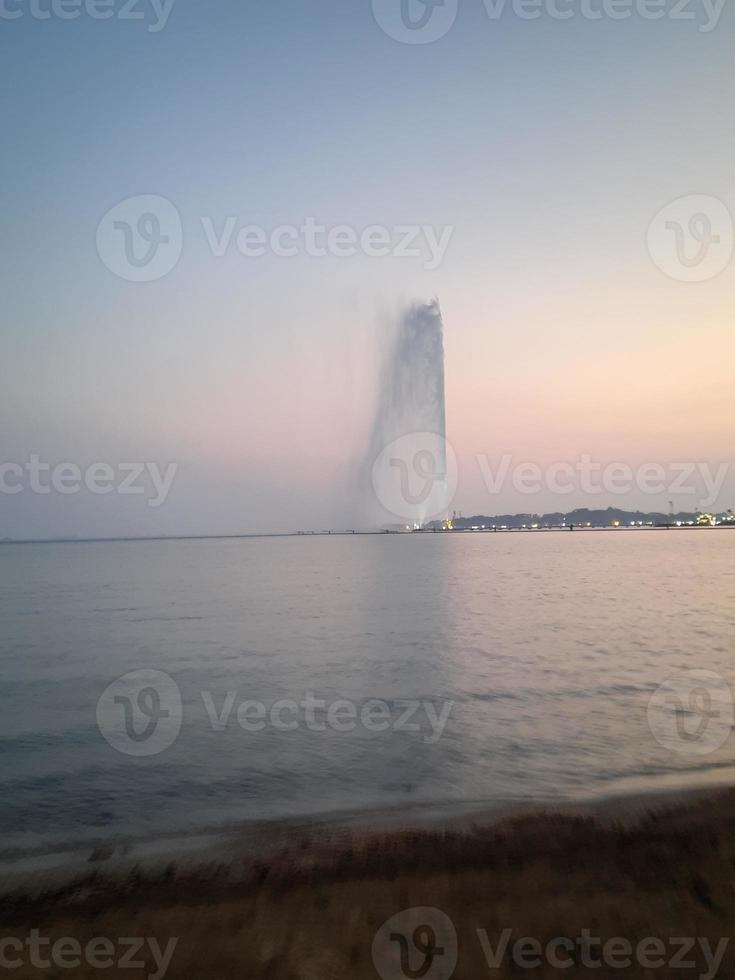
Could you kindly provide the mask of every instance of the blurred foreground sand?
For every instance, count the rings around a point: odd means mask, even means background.
[[[162,872],[133,871],[122,877],[92,871],[64,887],[34,895],[17,892],[0,900],[0,936],[25,940],[32,928],[52,940],[72,936],[83,948],[93,937],[155,937],[163,950],[171,937],[178,939],[165,975],[170,980],[367,980],[412,977],[447,980],[450,966],[439,954],[434,962],[412,946],[415,937],[409,929],[405,941],[412,954],[401,969],[397,951],[393,958],[372,952],[374,936],[386,919],[413,906],[439,909],[451,919],[457,934],[456,978],[507,977],[735,977],[735,941],[713,975],[699,944],[682,959],[690,966],[674,967],[670,961],[677,949],[667,947],[673,937],[707,937],[713,950],[735,927],[735,789],[677,804],[661,803],[634,817],[620,814],[604,821],[586,813],[552,812],[507,817],[493,823],[440,830],[426,829],[297,838],[259,858],[238,856],[194,869],[170,865]],[[650,966],[654,956],[626,968],[594,967],[572,952],[573,965],[561,969],[545,960],[532,970],[515,963],[508,950],[497,969],[489,966],[477,931],[482,929],[494,950],[506,928],[513,931],[510,945],[521,937],[534,937],[543,945],[556,937],[578,937],[584,928],[603,941],[622,936],[633,945],[650,936],[666,943],[665,964]],[[132,958],[145,961],[145,967],[123,967],[117,946],[114,965],[101,969],[83,959],[75,968],[33,967],[24,951],[24,965],[2,972],[14,977],[160,977],[148,945]]]

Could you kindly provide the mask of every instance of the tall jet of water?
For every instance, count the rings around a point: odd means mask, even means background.
[[[438,301],[412,304],[400,317],[395,334],[386,351],[382,367],[377,409],[370,446],[370,479],[374,508],[370,516],[374,524],[398,523],[404,526],[420,527],[429,520],[446,515],[452,491],[452,461],[447,458],[445,411],[443,326]]]

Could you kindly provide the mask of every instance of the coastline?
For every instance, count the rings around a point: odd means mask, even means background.
[[[255,980],[397,979],[393,939],[405,933],[407,943],[427,916],[449,925],[441,948],[459,957],[451,976],[467,980],[487,976],[509,978],[525,974],[513,945],[491,966],[486,951],[532,936],[542,950],[562,937],[596,936],[598,958],[611,942],[624,942],[639,955],[623,974],[627,977],[671,977],[674,937],[691,937],[691,976],[708,980],[731,975],[735,958],[729,939],[735,928],[731,875],[735,857],[735,788],[629,796],[612,806],[599,803],[500,813],[484,821],[468,815],[453,826],[388,829],[303,828],[276,842],[209,854],[207,861],[114,872],[90,871],[73,881],[32,892],[27,889],[0,898],[0,934],[22,950],[39,933],[44,942],[97,950],[105,940],[112,950],[138,936],[167,953],[164,971],[159,956],[137,975],[170,980],[211,980],[246,976]],[[563,975],[581,978],[610,960],[586,960],[576,949]],[[82,961],[73,976],[85,980],[100,975],[91,963]],[[651,968],[650,943],[669,955]],[[547,961],[534,975],[557,976]],[[121,962],[107,976],[130,976]],[[22,977],[49,975],[28,967]]]
[[[64,544],[115,544],[124,543],[253,540],[280,538],[343,537],[371,537],[424,535],[507,534],[522,534],[582,532],[698,531],[735,530],[735,523],[707,525],[665,523],[636,526],[623,525],[615,526],[598,524],[590,525],[580,524],[538,527],[510,526],[457,527],[452,529],[425,527],[403,530],[393,528],[313,530],[250,532],[226,534],[169,534],[138,536],[36,538],[0,538],[0,546]]]
[[[451,802],[429,805],[422,803],[388,808],[320,813],[313,815],[244,821],[146,837],[97,838],[69,844],[0,852],[0,901],[9,894],[36,895],[93,877],[104,877],[115,883],[132,874],[155,878],[172,865],[181,873],[197,877],[215,866],[225,868],[265,859],[289,849],[295,839],[311,848],[339,851],[343,846],[393,835],[471,834],[479,828],[488,829],[513,820],[533,820],[554,817],[591,820],[603,827],[632,825],[650,813],[697,805],[701,800],[720,799],[732,792],[735,799],[735,766],[721,771],[704,771],[696,778],[683,779],[677,772],[653,788],[647,780],[626,779],[610,792],[599,787],[572,798]]]

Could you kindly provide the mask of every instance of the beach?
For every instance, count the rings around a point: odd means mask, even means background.
[[[15,977],[70,975],[58,962],[59,950],[79,978],[97,976],[104,960],[106,976],[190,978],[268,978],[310,980],[348,977],[455,976],[460,978],[536,976],[622,975],[633,977],[670,977],[679,957],[686,977],[730,977],[735,959],[728,946],[734,923],[732,870],[735,854],[735,789],[631,797],[603,803],[522,812],[444,824],[369,831],[336,826],[295,830],[256,849],[252,839],[226,853],[213,850],[194,859],[106,870],[91,865],[67,881],[16,889],[0,901],[0,929],[6,956],[17,955]],[[435,922],[430,933],[416,932],[424,919]],[[389,939],[380,929],[398,915]],[[426,935],[436,937],[434,947],[421,944]],[[57,974],[30,961],[58,966]],[[396,959],[404,945],[408,960]]]

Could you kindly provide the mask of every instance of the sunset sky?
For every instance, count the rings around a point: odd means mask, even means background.
[[[24,464],[33,453],[52,464],[135,461],[179,464],[166,505],[151,509],[141,496],[0,494],[0,536],[196,533],[351,526],[360,519],[349,487],[366,445],[379,350],[387,327],[406,302],[438,296],[445,328],[447,434],[460,462],[456,507],[466,513],[537,512],[583,506],[667,507],[668,496],[520,496],[511,485],[491,496],[482,483],[477,454],[550,464],[589,454],[604,463],[734,462],[735,260],[702,282],[682,282],[659,269],[647,251],[647,227],[667,203],[693,195],[713,197],[735,213],[734,15],[727,7],[711,31],[702,4],[689,4],[695,19],[582,17],[521,19],[510,9],[493,21],[480,0],[461,0],[455,25],[433,44],[404,44],[381,30],[368,0],[265,3],[176,1],[162,30],[149,31],[157,16],[140,0],[145,20],[35,19],[25,3],[7,3],[24,14],[0,24],[4,65],[2,152],[4,328],[0,345],[3,461]],[[301,226],[309,216],[324,225],[451,228],[447,252],[437,268],[425,268],[427,257],[243,256],[233,244],[223,257],[212,255],[202,219],[221,229],[229,215],[243,226]],[[96,248],[97,225],[118,202],[145,193],[173,202],[184,226],[182,258],[166,276],[151,282],[129,282],[106,267]],[[735,471],[727,477],[717,507],[735,506]],[[693,510],[699,497],[683,496],[676,505]]]

